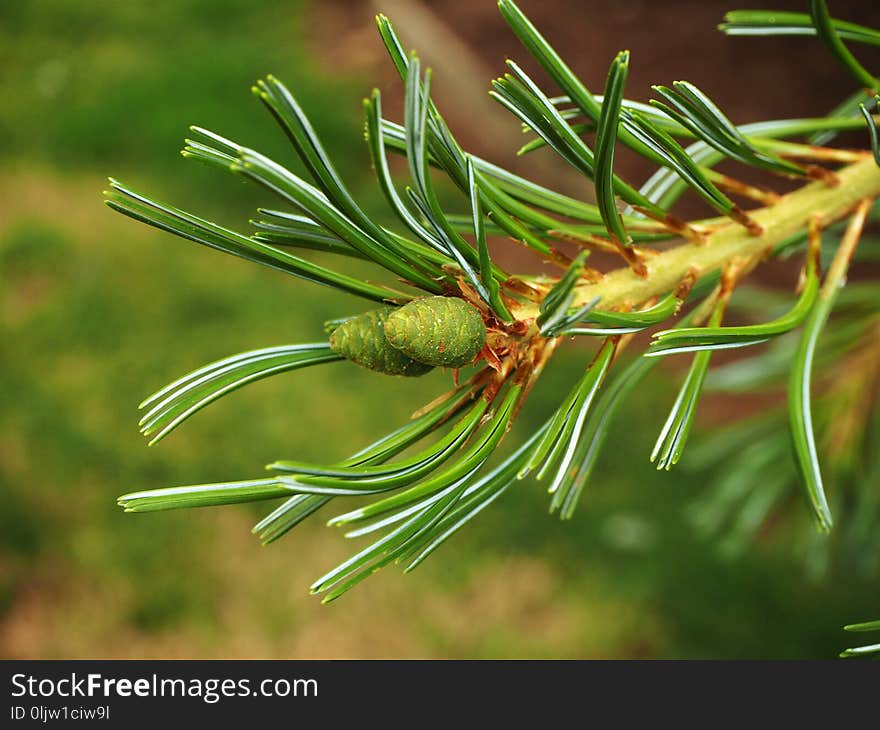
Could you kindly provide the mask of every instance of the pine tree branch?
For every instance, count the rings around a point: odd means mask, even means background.
[[[784,196],[776,204],[749,213],[764,231],[760,236],[754,236],[733,223],[711,233],[704,244],[684,243],[647,260],[648,276],[643,279],[628,268],[620,268],[606,274],[600,282],[578,285],[571,307],[583,306],[599,296],[598,310],[606,310],[622,304],[635,305],[673,290],[694,266],[704,275],[720,270],[728,262],[737,257],[746,258],[763,251],[769,251],[793,235],[806,230],[811,216],[818,215],[824,227],[840,220],[862,199],[880,197],[880,169],[869,155],[864,160],[845,167],[838,172],[838,185],[831,186],[824,182],[814,182]],[[520,320],[538,317],[538,305],[526,301],[513,312]]]

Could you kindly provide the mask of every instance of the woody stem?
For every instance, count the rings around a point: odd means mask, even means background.
[[[836,172],[839,184],[832,186],[822,181],[814,182],[784,196],[772,205],[750,212],[750,217],[764,229],[761,235],[753,235],[732,222],[711,232],[703,244],[683,243],[658,255],[644,260],[649,274],[642,279],[629,268],[620,268],[607,273],[602,280],[594,283],[585,282],[578,285],[572,307],[581,306],[600,296],[599,309],[609,309],[622,305],[635,305],[672,290],[695,266],[702,276],[718,270],[735,258],[746,258],[771,249],[797,233],[808,230],[811,216],[816,216],[823,228],[846,217],[861,200],[880,197],[880,169],[870,156]],[[537,318],[539,304],[533,302],[524,302],[511,310],[519,320]]]

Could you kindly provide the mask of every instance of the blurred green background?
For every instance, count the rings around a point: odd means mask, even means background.
[[[116,495],[136,489],[255,476],[273,458],[338,459],[403,422],[412,410],[446,387],[447,374],[404,383],[340,364],[289,374],[248,387],[206,410],[162,443],[149,449],[137,431],[137,404],[144,396],[192,368],[239,350],[322,338],[322,321],[357,311],[361,304],[330,291],[184,242],[116,215],[101,204],[106,175],[242,230],[256,206],[274,201],[239,180],[185,161],[176,153],[191,122],[212,129],[295,165],[291,149],[247,89],[258,76],[273,72],[294,90],[352,188],[379,211],[360,128],[360,100],[376,82],[399,104],[400,93],[370,27],[371,3],[221,0],[132,3],[32,0],[0,3],[0,585],[0,654],[5,658],[90,657],[557,657],[561,658],[832,657],[847,644],[839,626],[877,614],[877,583],[838,567],[812,581],[789,546],[788,528],[766,534],[748,551],[727,555],[693,529],[688,506],[713,486],[708,474],[684,470],[658,476],[646,459],[672,396],[675,370],[659,371],[622,414],[598,473],[575,519],[563,524],[548,515],[546,494],[526,480],[409,577],[390,568],[327,608],[306,593],[310,581],[349,554],[353,546],[315,518],[267,549],[248,533],[262,511],[243,507],[129,516],[115,506]],[[487,70],[479,86],[501,71],[504,52],[518,52],[492,3],[450,2],[430,4],[473,53],[472,59],[433,57],[439,96],[459,112],[450,116],[467,145],[494,154],[499,140],[483,138],[443,69],[445,61]],[[596,54],[560,30],[593,86],[600,85],[610,52],[626,45],[652,59],[681,43],[647,34],[644,5],[596,3],[608,23]],[[666,11],[690,18],[719,50],[705,62],[672,55],[661,73],[651,61],[639,71],[652,81],[679,78],[689,65],[717,81],[709,88],[731,102],[738,94],[724,79],[734,42],[712,33],[725,5],[670,2]],[[517,428],[522,434],[564,394],[585,355],[564,352],[549,370]],[[803,99],[794,83],[785,101],[760,88],[738,113],[771,116],[829,107],[823,99]],[[523,2],[523,7],[563,30],[578,4]],[[808,524],[807,511],[794,504],[793,530]],[[832,80],[828,65],[809,60]]]

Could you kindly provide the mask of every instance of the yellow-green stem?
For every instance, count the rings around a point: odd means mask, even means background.
[[[627,267],[610,271],[600,282],[580,284],[577,288],[573,306],[582,306],[598,295],[600,309],[610,309],[623,304],[635,305],[673,290],[694,266],[704,275],[719,270],[735,257],[745,258],[770,249],[799,232],[807,230],[811,216],[818,215],[823,227],[842,219],[863,199],[880,197],[880,170],[870,155],[863,160],[841,169],[837,173],[840,183],[833,187],[823,182],[814,182],[782,197],[774,205],[750,212],[750,216],[765,229],[761,236],[752,236],[742,227],[733,223],[711,233],[704,244],[684,243],[645,261],[649,275],[642,279]],[[529,301],[514,310],[515,317],[525,320],[536,318],[539,306]]]

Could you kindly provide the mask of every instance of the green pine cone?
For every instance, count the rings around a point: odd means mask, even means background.
[[[365,368],[386,374],[416,377],[426,374],[432,367],[412,359],[399,350],[389,345],[383,329],[387,319],[394,310],[391,306],[369,311],[345,321],[332,332],[329,342],[332,350],[343,357]]]
[[[385,323],[385,334],[391,345],[413,360],[433,366],[459,368],[471,363],[483,348],[486,340],[486,329],[481,316],[477,309],[462,299],[452,297],[434,296],[414,300],[390,313]]]

